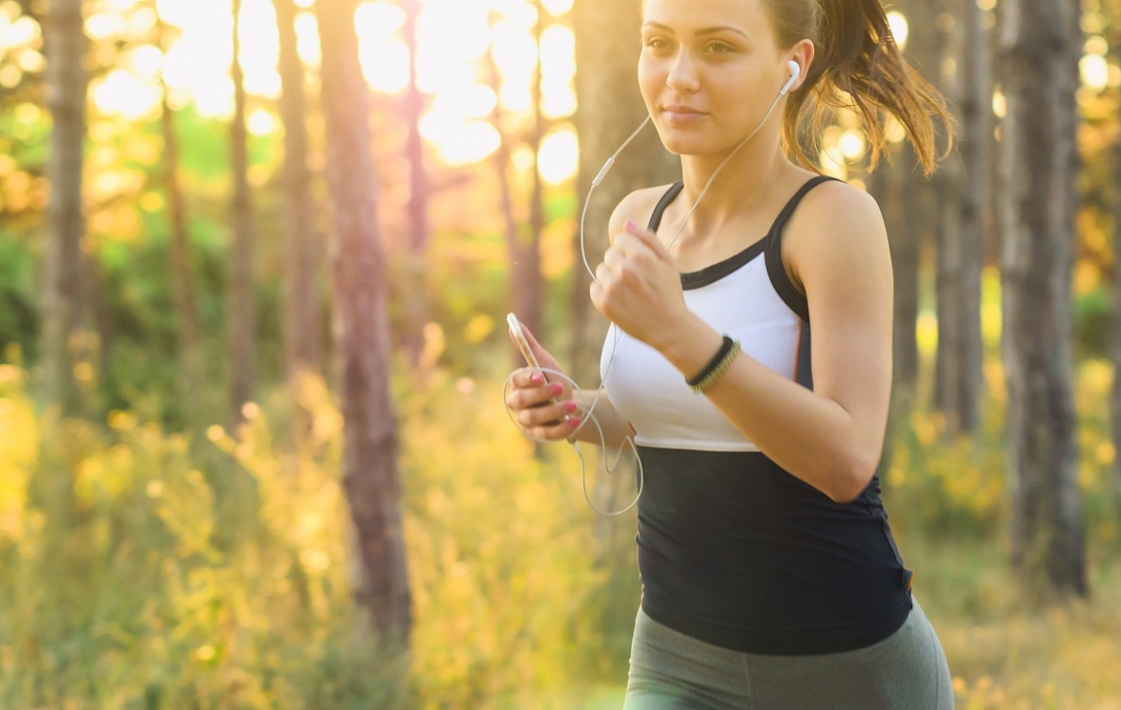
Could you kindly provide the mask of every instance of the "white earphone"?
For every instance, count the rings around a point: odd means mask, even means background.
[[[779,95],[780,97],[785,95],[789,91],[800,76],[801,72],[801,68],[797,61],[791,60],[788,63],[791,75],[788,80],[780,90]]]

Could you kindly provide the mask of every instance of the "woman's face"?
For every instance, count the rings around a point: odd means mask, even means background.
[[[761,0],[646,0],[642,30],[643,47],[639,63],[639,83],[645,102],[667,150],[680,155],[715,155],[731,149],[758,127],[789,75],[788,56],[779,48],[769,14]],[[782,114],[777,109],[772,119]]]

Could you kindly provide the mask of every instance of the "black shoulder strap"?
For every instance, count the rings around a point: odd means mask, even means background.
[[[837,179],[827,176],[817,176],[806,182],[788,202],[773,224],[766,238],[765,256],[768,275],[775,290],[789,308],[802,318],[804,322],[809,323],[808,303],[804,295],[795,288],[786,272],[781,256],[782,233],[787,223],[806,194],[819,185]]]
[[[669,188],[659,201],[653,211],[648,224],[648,230],[656,232],[660,225],[665,210],[681,192],[684,186],[682,181],[678,181]]]

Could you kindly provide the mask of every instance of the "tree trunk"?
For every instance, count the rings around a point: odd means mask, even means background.
[[[981,278],[986,242],[983,210],[991,192],[986,178],[991,154],[991,88],[986,35],[980,26],[981,12],[974,0],[946,0],[941,7],[943,13],[955,19],[950,27],[944,27],[944,56],[952,61],[957,70],[942,77],[943,91],[957,107],[963,135],[958,150],[947,164],[938,183],[942,195],[937,264],[938,341],[935,381],[934,406],[944,415],[949,435],[973,431],[978,423],[978,403],[983,382],[981,324]]]
[[[427,205],[433,194],[426,167],[424,146],[420,130],[420,123],[427,101],[417,85],[416,59],[418,55],[416,27],[421,5],[420,0],[406,0],[403,4],[406,15],[404,33],[410,57],[409,82],[403,106],[408,129],[406,148],[410,172],[410,189],[408,205],[409,231],[407,260],[408,282],[404,294],[405,302],[404,307],[407,314],[406,348],[410,361],[415,365],[419,360],[424,345],[423,328],[429,319],[427,296],[427,251],[430,231]]]
[[[312,175],[308,165],[308,133],[306,123],[307,105],[303,65],[298,53],[295,26],[297,10],[293,0],[273,0],[279,32],[279,71],[282,83],[280,110],[285,130],[285,159],[283,171],[284,207],[282,229],[284,248],[285,291],[284,326],[286,376],[290,384],[297,381],[301,372],[320,374],[322,370],[322,356],[320,318],[321,308],[318,281],[322,259],[321,241],[316,228],[316,212],[311,190]]]
[[[241,422],[243,405],[253,398],[255,371],[255,322],[253,256],[255,236],[248,178],[248,163],[243,74],[239,59],[240,49],[239,37],[241,0],[233,0],[233,49],[232,76],[235,93],[235,111],[231,126],[231,168],[233,184],[233,197],[231,205],[231,219],[233,234],[227,289],[227,337],[229,346],[230,404],[229,420],[232,428]]]
[[[920,305],[921,268],[924,249],[934,241],[933,227],[936,222],[934,185],[922,173],[916,156],[909,143],[904,142],[900,150],[896,168],[900,174],[901,207],[895,215],[896,227],[891,239],[895,285],[894,352],[893,378],[898,400],[913,401],[920,371],[920,357],[916,330]],[[909,59],[928,81],[937,84],[939,67],[935,9],[931,0],[909,0],[903,6],[908,20],[909,34],[906,51]],[[893,216],[887,216],[890,224]]]
[[[538,19],[534,29],[535,45],[538,49],[532,87],[534,114],[529,143],[533,158],[529,206],[530,210],[528,229],[520,229],[511,255],[513,275],[512,284],[514,308],[521,320],[539,337],[546,337],[542,327],[543,315],[544,283],[540,263],[540,243],[545,224],[543,182],[540,174],[539,157],[541,145],[545,132],[545,120],[542,114],[542,76],[540,52],[541,38],[546,26],[546,12],[540,1],[536,0],[534,4]]]
[[[376,201],[376,184],[368,121],[369,91],[360,68],[354,18],[356,0],[320,0],[315,5],[323,54],[322,72],[323,100],[328,142],[327,170],[334,211],[334,230],[330,243],[340,397],[344,423],[343,481],[354,525],[362,571],[354,594],[382,641],[400,648],[407,647],[411,624],[411,606],[400,510],[401,488],[397,469],[398,437],[390,390],[390,356],[387,305],[386,265],[379,240]]]
[[[1087,594],[1082,507],[1077,480],[1076,420],[1072,392],[1071,273],[1075,240],[1077,164],[1076,136],[1080,6],[1077,0],[1006,0],[1002,5],[1001,55],[1008,108],[1002,143],[1003,194],[1001,200],[1004,234],[1001,257],[1004,306],[1003,356],[1008,386],[1008,430],[1013,564],[1032,582],[1044,582],[1049,590],[1062,595]]]
[[[512,152],[511,145],[513,140],[506,130],[507,121],[500,105],[496,103],[491,115],[491,122],[500,133],[500,143],[492,158],[499,187],[499,207],[502,214],[510,263],[510,307],[520,320],[539,338],[543,337],[539,330],[541,291],[534,298],[534,283],[541,281],[539,255],[535,238],[531,238],[527,244],[514,211],[513,186],[509,176]],[[490,84],[497,95],[501,90],[501,78],[492,52],[489,48],[485,58],[490,78]],[[520,351],[511,344],[510,351],[516,366],[524,366],[525,362]]]
[[[167,197],[170,234],[170,262],[174,297],[177,315],[180,356],[178,385],[185,402],[190,402],[193,394],[203,382],[201,343],[201,328],[192,265],[185,198],[179,182],[179,146],[174,124],[174,114],[168,102],[168,87],[161,82],[163,97],[161,113],[161,130],[164,141],[164,186]],[[167,30],[162,21],[157,26],[159,48],[163,51],[167,45],[164,34]]]
[[[576,121],[580,144],[580,162],[577,186],[582,208],[592,182],[604,163],[647,116],[637,83],[638,41],[620,43],[619,38],[638,37],[641,20],[640,0],[609,2],[601,0],[574,0],[573,12],[577,62],[576,88],[578,107]],[[648,125],[622,156],[595,193],[588,207],[585,233],[588,258],[593,270],[600,261],[609,244],[608,220],[616,205],[628,194],[637,189],[674,181],[680,177],[679,161],[664,149],[653,127]],[[569,372],[579,382],[587,386],[599,383],[599,355],[607,325],[593,310],[588,295],[591,279],[580,259],[579,233],[577,234],[575,271],[571,303],[571,348]]]
[[[80,407],[80,393],[74,374],[73,348],[79,329],[80,302],[82,290],[82,242],[85,235],[85,224],[82,206],[83,147],[86,131],[87,76],[82,64],[87,44],[84,28],[81,0],[51,0],[45,30],[45,49],[47,57],[47,103],[53,118],[50,155],[45,172],[51,186],[51,197],[48,205],[43,304],[43,370],[45,399],[49,406],[57,406],[63,415],[75,415]]]

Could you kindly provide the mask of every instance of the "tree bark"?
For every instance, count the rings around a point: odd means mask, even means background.
[[[186,201],[179,180],[179,145],[174,123],[174,113],[168,101],[168,87],[161,82],[163,97],[161,112],[161,131],[164,142],[164,186],[167,198],[170,235],[170,263],[177,318],[180,356],[178,389],[186,402],[191,401],[191,395],[202,384],[201,327],[192,264],[187,219]],[[157,42],[162,52],[167,46],[165,35],[167,28],[161,20],[157,27]]]
[[[1006,0],[1002,5],[1001,53],[1007,108],[1001,154],[1004,190],[1001,199],[1003,238],[1001,259],[1004,307],[1003,355],[1009,393],[1007,414],[1013,563],[1030,581],[1039,582],[1058,595],[1087,594],[1082,506],[1077,481],[1078,454],[1072,388],[1071,272],[1073,259],[1077,197],[1077,112],[1078,62],[1081,46],[1078,0]]]
[[[385,259],[379,241],[375,175],[370,128],[368,124],[369,91],[360,68],[354,18],[356,0],[320,0],[315,4],[323,53],[322,80],[327,136],[327,170],[334,211],[334,230],[330,242],[335,310],[334,328],[341,404],[344,421],[343,482],[354,525],[361,572],[355,591],[356,601],[367,613],[381,641],[397,648],[407,647],[411,624],[411,606],[400,510],[401,489],[398,473],[398,433],[390,392],[390,358]]]
[[[285,305],[284,313],[285,369],[289,383],[294,383],[302,372],[320,374],[322,370],[322,351],[320,317],[322,304],[318,284],[323,254],[320,237],[316,228],[316,212],[311,190],[312,174],[308,165],[309,140],[306,122],[307,104],[303,64],[298,54],[295,27],[297,9],[292,0],[273,0],[279,32],[279,71],[282,83],[280,106],[285,138],[285,158],[283,170],[283,212],[282,235],[284,245]]]
[[[415,365],[419,360],[424,345],[423,328],[428,321],[427,276],[427,253],[430,231],[427,205],[433,193],[426,166],[424,146],[420,130],[420,122],[426,106],[426,98],[418,88],[416,61],[418,55],[416,27],[421,8],[420,0],[404,0],[403,5],[406,15],[406,22],[403,30],[410,57],[409,80],[403,106],[408,129],[406,148],[410,172],[410,189],[407,209],[409,220],[409,234],[407,259],[408,283],[404,293],[405,302],[404,307],[407,314],[406,348],[410,361]]]
[[[45,30],[45,49],[47,57],[47,103],[53,118],[50,154],[45,172],[51,186],[51,197],[48,204],[43,303],[43,370],[45,399],[49,406],[57,406],[63,415],[75,415],[80,407],[80,392],[74,374],[73,348],[79,331],[82,290],[82,247],[86,229],[82,205],[83,149],[86,131],[86,108],[88,77],[81,63],[87,46],[81,0],[51,0]]]
[[[233,0],[233,47],[232,76],[235,95],[235,110],[231,125],[230,149],[233,186],[231,217],[233,236],[227,287],[227,340],[229,349],[230,403],[229,420],[232,428],[241,422],[243,405],[252,399],[254,390],[255,366],[255,321],[253,257],[255,236],[248,176],[247,134],[245,120],[245,95],[242,70],[239,58],[241,45],[239,37],[241,0]]]
[[[890,230],[894,221],[894,229],[890,232],[895,284],[893,379],[897,401],[913,401],[920,371],[920,358],[916,329],[920,307],[920,275],[924,249],[934,241],[933,227],[936,221],[934,184],[922,174],[916,155],[908,142],[904,142],[900,149],[895,168],[899,175],[901,200],[900,209],[886,215]],[[909,25],[909,35],[906,52],[909,59],[928,81],[937,85],[939,66],[935,8],[931,0],[910,0],[902,5]]]
[[[992,86],[985,32],[980,28],[981,11],[974,0],[945,0],[940,9],[954,19],[951,27],[944,28],[945,58],[953,60],[956,71],[942,77],[943,91],[957,107],[963,135],[958,150],[947,163],[939,183],[942,198],[937,262],[938,344],[935,377],[934,406],[944,415],[948,434],[974,431],[977,425],[980,393],[983,386],[981,322],[981,284],[986,238],[983,209],[992,195],[987,173],[991,158],[992,125],[990,119]]]
[[[637,83],[637,67],[640,45],[637,39],[641,22],[640,0],[609,2],[601,0],[574,0],[573,15],[577,61],[576,88],[578,107],[576,121],[580,144],[580,161],[577,186],[582,208],[592,182],[604,163],[647,116]],[[680,177],[679,161],[664,149],[653,127],[648,125],[619,159],[588,204],[585,239],[589,262],[594,270],[609,245],[607,227],[610,215],[621,199],[634,190],[674,181]],[[580,259],[579,233],[575,245],[576,261],[570,311],[572,317],[569,370],[579,383],[599,383],[599,355],[607,325],[593,310],[588,295],[591,279]]]

